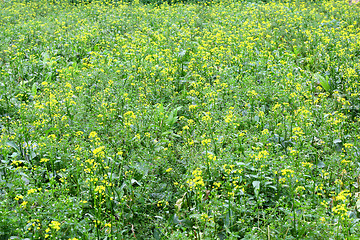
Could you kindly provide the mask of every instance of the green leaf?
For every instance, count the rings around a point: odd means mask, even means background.
[[[21,178],[24,182],[27,186],[30,182],[28,175],[24,174],[26,173],[20,172],[20,174],[22,177]]]
[[[360,211],[360,199],[358,199],[356,203],[356,208],[359,213]]]
[[[181,198],[177,200],[175,204],[175,207],[176,211],[180,211],[183,203],[183,198]]]
[[[343,144],[341,139],[335,139],[333,142],[335,149],[337,152],[341,152],[342,150]]]
[[[179,57],[184,57],[186,55],[187,51],[185,50],[181,50],[178,54]]]
[[[166,124],[171,127],[176,123],[177,119],[177,112],[182,108],[181,106],[171,111],[166,121]]]
[[[37,83],[35,82],[32,86],[32,95],[35,96],[36,96],[37,92]]]
[[[176,214],[174,214],[173,219],[172,218],[174,224],[180,224],[189,228],[192,228],[193,224],[192,223],[189,219],[186,219],[180,220]]]
[[[38,155],[33,151],[31,151],[29,157],[30,160],[32,160]]]
[[[45,52],[41,55],[43,55],[43,62],[44,64],[48,64],[48,63],[50,59],[49,53],[47,52]]]
[[[260,181],[253,181],[252,184],[254,188],[255,189],[259,189],[260,187]]]
[[[164,235],[161,231],[160,229],[156,228],[154,230],[154,238],[157,240],[163,239]]]
[[[54,132],[58,130],[57,128],[53,127],[49,128],[49,129],[45,131],[45,135],[46,135],[51,132],[54,131]]]
[[[161,104],[159,104],[158,109],[158,111],[160,115],[164,114],[164,106]]]
[[[301,52],[300,51],[297,47],[298,46],[293,46],[293,50],[296,56],[297,55]]]
[[[318,73],[314,74],[314,79],[322,86],[325,91],[330,92],[331,88],[330,83],[329,85],[328,79],[325,78]]]
[[[131,179],[131,185],[134,186],[141,186],[141,183],[134,179]]]
[[[13,148],[18,152],[20,153],[20,149],[19,148],[14,142],[10,141],[6,142],[7,145]]]
[[[319,161],[317,165],[318,168],[324,168],[326,166],[324,162],[320,161]]]
[[[258,197],[260,189],[260,181],[253,181],[252,184],[254,188],[255,196]]]

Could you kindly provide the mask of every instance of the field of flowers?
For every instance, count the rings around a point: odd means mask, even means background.
[[[240,2],[228,1],[202,3],[145,5],[137,0],[132,3],[106,3],[74,4],[46,1],[18,1],[2,0],[0,4],[0,239],[269,239],[360,239],[360,131],[359,127],[360,105],[360,8],[343,1]]]

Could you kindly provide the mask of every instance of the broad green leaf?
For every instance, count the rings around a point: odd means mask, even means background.
[[[253,181],[252,184],[254,188],[255,189],[259,189],[260,187],[260,181]]]
[[[178,211],[180,211],[182,206],[183,200],[183,198],[181,198],[177,200],[175,204],[175,209]]]
[[[356,203],[356,208],[359,213],[360,211],[360,199],[358,199]]]
[[[316,73],[315,75],[314,73],[314,78],[323,88],[325,90],[328,92],[331,90],[331,87],[328,81],[329,80],[323,77],[323,76],[318,73]]]
[[[32,95],[35,96],[36,96],[37,92],[37,83],[35,82],[32,86]]]
[[[50,59],[49,53],[48,52],[44,52],[43,55],[43,62],[44,64],[48,64],[48,63]]]
[[[260,189],[260,181],[253,181],[252,184],[254,188],[255,196],[258,197]]]
[[[20,153],[20,149],[19,148],[14,142],[10,141],[6,142],[7,145],[13,148],[18,152]]]
[[[318,168],[324,168],[326,166],[324,162],[320,161],[319,161],[317,165]]]
[[[134,179],[131,179],[131,185],[134,186],[141,186],[141,183]]]

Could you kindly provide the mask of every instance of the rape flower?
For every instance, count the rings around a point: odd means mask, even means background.
[[[93,131],[89,134],[89,138],[95,138],[97,135],[98,134],[94,131]]]
[[[189,107],[189,111],[195,110],[197,107],[197,105],[190,105]]]
[[[200,168],[195,169],[192,173],[193,177],[193,179],[187,180],[187,182],[191,190],[192,189],[198,187],[205,186],[205,184],[202,177],[202,170],[201,172]]]
[[[92,151],[94,156],[103,156],[104,154],[104,152],[105,146],[101,146],[97,148]]]
[[[61,229],[60,228],[61,224],[57,221],[51,221],[50,225],[49,223],[49,227],[50,227],[55,230],[57,231]]]
[[[49,159],[47,158],[42,158],[41,157],[40,162],[44,162],[45,163],[49,161]]]
[[[21,195],[15,195],[17,196],[13,199],[17,201],[24,198],[23,197],[22,195]]]
[[[21,203],[21,207],[25,209],[28,202],[29,201],[24,201]]]

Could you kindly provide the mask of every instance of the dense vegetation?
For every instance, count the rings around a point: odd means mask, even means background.
[[[228,239],[360,239],[359,208],[360,133],[359,125],[360,87],[359,79],[360,34],[359,8],[340,1],[305,2],[301,1],[260,3],[238,2],[215,2],[198,4],[144,5],[138,1],[131,3],[109,3],[71,4],[43,1],[0,1],[0,239]]]

